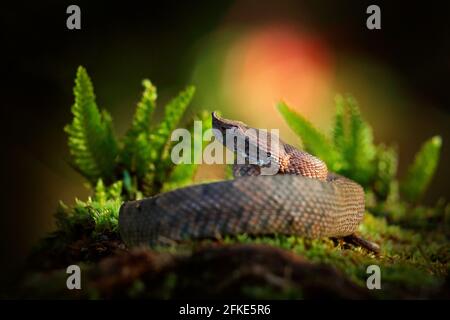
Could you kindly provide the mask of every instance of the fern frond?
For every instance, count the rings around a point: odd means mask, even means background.
[[[301,138],[304,149],[323,160],[331,170],[336,171],[340,165],[339,155],[334,148],[330,141],[306,119],[289,108],[284,102],[280,102],[277,106],[279,111],[291,129]]]
[[[348,176],[365,185],[372,179],[375,172],[374,160],[376,152],[375,146],[373,142],[373,136],[371,127],[362,119],[358,105],[356,101],[353,97],[347,97],[347,102],[349,114],[349,138],[342,151],[347,164],[348,164]]]
[[[190,86],[179,94],[176,98],[172,99],[165,107],[165,115],[162,121],[150,134],[150,158],[148,171],[143,180],[146,189],[153,186],[157,177],[165,174],[164,162],[163,160],[170,156],[169,149],[171,143],[170,139],[172,131],[176,129],[195,92],[195,87]],[[161,179],[157,179],[156,183],[162,186],[163,181]]]
[[[336,110],[334,121],[334,124],[332,132],[333,136],[333,143],[336,149],[340,151],[344,150],[348,144],[347,129],[345,121],[345,103],[344,99],[340,94],[335,98]]]
[[[169,191],[178,188],[186,186],[192,183],[192,181],[198,168],[198,164],[194,161],[189,164],[181,164],[175,165],[164,183],[163,187],[163,191]],[[212,121],[210,112],[204,111],[200,116],[198,120],[202,121],[202,132],[196,132],[191,129],[191,133],[193,138],[191,142],[191,152],[192,158],[191,160],[195,160],[196,155],[201,157],[204,149],[208,143],[207,141],[203,141],[203,132],[204,132],[212,127]],[[193,141],[200,141],[200,143],[196,143]],[[173,165],[172,161],[170,165]]]
[[[150,129],[151,119],[156,106],[157,93],[156,88],[149,80],[144,80],[142,84],[144,88],[141,99],[138,103],[131,127],[127,132],[124,139],[124,147],[121,154],[121,158],[123,163],[131,172],[135,172],[138,177],[143,177],[148,169],[148,164],[150,160]]]
[[[189,104],[192,99],[195,92],[195,88],[191,86],[185,90],[181,92],[178,96],[170,101],[165,107],[165,115],[163,120],[160,124],[155,130],[151,132],[151,144],[152,148],[151,161],[155,164],[162,155],[161,153],[164,149],[170,142],[170,138],[173,130],[176,129],[185,111]]]
[[[73,122],[64,128],[68,135],[68,145],[76,167],[93,185],[100,177],[110,182],[114,174],[116,156],[118,151],[117,142],[113,132],[111,117],[106,111],[100,113],[96,104],[94,91],[92,83],[85,69],[80,66],[77,71],[74,90],[75,102],[71,109],[74,116]]]
[[[123,185],[123,181],[121,180],[119,180],[109,186],[107,190],[107,195],[108,199],[113,200],[117,199],[121,199]]]
[[[150,124],[152,116],[156,106],[157,92],[156,87],[152,84],[150,80],[146,79],[142,80],[142,85],[144,88],[141,99],[138,104],[137,107],[130,131],[132,133],[150,132]]]
[[[397,173],[398,163],[398,157],[396,148],[391,147],[387,147],[381,144],[382,145],[377,146],[376,157],[376,170],[375,179],[374,183],[373,188],[376,194],[380,199],[385,200],[389,197],[392,191],[392,183],[395,179]]]
[[[99,179],[97,183],[95,188],[93,200],[98,202],[100,205],[104,205],[108,199],[107,192],[102,180],[103,179]]]
[[[401,183],[400,188],[402,194],[407,200],[416,201],[423,195],[432,179],[436,170],[438,164],[442,142],[441,136],[434,136],[425,142],[417,153],[413,162],[409,168],[406,176]]]

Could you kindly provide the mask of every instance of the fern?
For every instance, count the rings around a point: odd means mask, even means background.
[[[365,185],[371,181],[375,172],[375,169],[373,161],[375,157],[375,148],[373,141],[372,129],[362,118],[356,100],[351,97],[347,97],[347,108],[349,116],[349,126],[347,135],[348,139],[343,141],[343,145],[340,148],[346,164],[342,172],[344,174],[353,178],[357,181]],[[335,123],[335,132],[336,130],[336,125],[340,125]]]
[[[150,144],[149,140],[151,124],[151,119],[156,106],[157,90],[148,79],[143,81],[144,90],[140,102],[138,103],[131,127],[126,134],[124,141],[124,146],[121,153],[123,163],[131,172],[135,172],[138,177],[143,177],[148,169],[148,164],[150,160]]]
[[[177,128],[185,111],[193,97],[195,92],[195,88],[191,86],[182,92],[168,103],[165,108],[165,115],[162,121],[150,134],[150,147],[151,145],[148,169],[143,181],[143,189],[149,194],[153,194],[163,186],[164,180],[167,176],[167,172],[173,164],[167,165],[170,158],[170,150],[171,142],[170,138],[173,130]]]
[[[170,137],[173,131],[178,125],[187,107],[192,99],[195,92],[195,88],[191,86],[181,93],[175,98],[170,101],[165,108],[165,115],[163,120],[155,130],[151,134],[151,140],[152,150],[150,160],[155,163],[168,154],[163,154],[163,152],[169,143],[170,145]]]
[[[107,199],[107,194],[106,189],[103,183],[102,179],[99,179],[96,185],[95,190],[94,196],[93,200],[98,202],[101,204],[102,204],[106,203]]]
[[[347,130],[345,120],[345,102],[342,96],[338,95],[335,100],[336,106],[336,112],[334,121],[334,125],[332,133],[333,133],[333,143],[337,150],[344,150],[349,143],[348,138],[346,132]]]
[[[434,136],[424,143],[423,145],[416,155],[414,161],[410,166],[404,179],[399,186],[402,194],[407,200],[416,201],[423,195],[431,180],[436,170],[438,164],[442,142],[441,136]]]
[[[373,185],[373,189],[376,194],[380,199],[385,200],[391,195],[394,190],[393,184],[395,181],[398,165],[397,152],[395,148],[391,147],[387,147],[383,144],[378,146],[377,145],[375,174],[376,178]]]
[[[101,195],[101,190],[110,186],[115,181],[122,181],[124,194],[130,199],[140,198],[144,195],[152,195],[161,191],[165,184],[174,186],[187,184],[191,181],[196,169],[196,165],[176,168],[170,158],[170,151],[173,145],[170,139],[172,132],[179,124],[195,92],[194,87],[188,87],[166,105],[163,120],[158,124],[152,124],[152,117],[156,107],[157,91],[155,86],[148,80],[143,80],[142,84],[144,88],[136,109],[131,125],[122,140],[116,141],[113,129],[111,116],[105,111],[100,112],[96,104],[93,85],[85,69],[80,66],[77,71],[74,90],[75,96],[75,102],[72,108],[73,122],[64,129],[68,134],[69,149],[73,158],[74,166],[81,174],[87,178],[91,186],[95,185]],[[211,124],[205,122],[206,128]]]
[[[279,102],[278,107],[279,111],[293,131],[301,138],[304,147],[306,151],[310,152],[323,160],[328,165],[331,170],[336,171],[339,167],[339,156],[330,141],[308,121],[305,118],[291,110],[284,102]]]
[[[163,191],[169,191],[178,188],[183,187],[191,183],[198,168],[198,163],[197,165],[195,160],[191,164],[179,164],[174,167],[172,171],[168,176],[163,186]],[[202,141],[202,132],[198,132],[192,135],[193,138],[191,142],[191,155],[201,155],[204,148],[208,142]],[[209,112],[204,111],[198,120],[202,121],[202,129],[205,131],[211,129],[212,123],[211,116]],[[201,143],[199,144],[194,143],[194,140],[201,141]]]
[[[298,114],[289,109],[284,103],[279,103],[278,108],[292,130],[298,134],[303,143],[305,150],[322,159],[327,165],[330,170],[337,172],[353,179],[366,186],[370,183],[375,172],[374,160],[375,156],[375,147],[370,126],[362,120],[356,101],[352,98],[345,99],[341,96],[337,96],[336,101],[336,112],[331,141],[308,121]]]
[[[113,179],[115,163],[118,151],[117,142],[113,132],[111,116],[104,110],[101,114],[96,104],[93,86],[89,77],[85,69],[81,65],[78,69],[74,88],[75,102],[71,109],[74,116],[72,124],[65,127],[65,131],[69,134],[68,144],[76,166],[81,173],[93,184],[100,176],[109,181]]]
[[[123,182],[119,180],[110,185],[111,186],[106,187],[103,182],[102,179],[99,179],[95,187],[93,198],[93,202],[94,201],[101,203],[105,203],[109,200],[119,199],[121,198]]]
[[[118,219],[119,209],[122,202],[121,196],[122,190],[122,181],[117,181],[106,188],[100,178],[95,189],[93,200],[90,197],[86,203],[80,202],[77,204],[82,207],[84,205],[95,224],[95,229],[97,232],[108,231],[115,231],[118,224]]]

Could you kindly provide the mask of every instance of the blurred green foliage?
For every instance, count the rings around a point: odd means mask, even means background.
[[[436,170],[439,159],[442,142],[441,138],[439,136],[435,136],[426,141],[416,155],[414,161],[409,168],[406,177],[402,180],[401,189],[403,195],[410,201],[417,201],[425,192]]]
[[[356,100],[350,96],[346,97],[336,96],[336,111],[331,138],[319,131],[305,118],[291,109],[283,102],[278,103],[278,109],[292,130],[301,138],[304,149],[323,160],[330,170],[350,178],[358,182],[368,191],[372,192],[378,200],[385,200],[390,197],[398,198],[395,194],[398,190],[397,171],[398,155],[395,147],[387,147],[383,144],[374,145],[372,128],[362,117]],[[401,194],[406,200],[414,202],[418,200],[426,190],[435,172],[439,158],[441,143],[440,136],[435,136],[425,143],[421,150],[417,154],[414,162],[410,167],[407,177],[401,181],[400,186]]]

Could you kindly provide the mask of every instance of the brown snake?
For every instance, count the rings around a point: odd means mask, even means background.
[[[252,235],[272,235],[276,234],[297,235],[313,238],[324,237],[344,237],[353,235],[361,222],[365,209],[365,200],[363,188],[354,181],[328,172],[325,164],[317,158],[280,141],[279,152],[270,155],[272,160],[277,162],[279,169],[276,175],[258,175],[260,168],[256,165],[234,165],[234,174],[237,179],[191,186],[164,193],[145,199],[127,202],[122,205],[119,215],[119,228],[121,236],[125,243],[130,246],[145,244],[152,246],[176,242],[188,239],[217,238],[227,235],[247,234]],[[228,129],[247,137],[247,141],[261,146],[248,131],[249,127],[241,122],[223,119],[213,113],[213,128],[224,134]],[[361,239],[362,245],[374,250]]]

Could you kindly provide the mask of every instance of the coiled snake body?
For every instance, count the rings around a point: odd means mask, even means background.
[[[275,234],[298,235],[315,238],[320,237],[345,237],[353,234],[362,220],[365,208],[364,192],[361,186],[352,180],[327,172],[326,165],[320,160],[287,144],[280,142],[279,152],[270,156],[279,166],[278,174],[269,176],[259,175],[258,165],[235,165],[234,172],[236,179],[187,187],[179,189],[142,200],[126,202],[122,205],[119,215],[119,230],[122,238],[128,246],[144,244],[153,246],[188,239],[221,237],[225,235],[236,235],[244,233],[251,235],[268,235]],[[250,128],[241,122],[223,119],[213,113],[213,127],[223,134],[231,128],[237,134],[246,135],[248,142],[258,144],[248,133]]]

